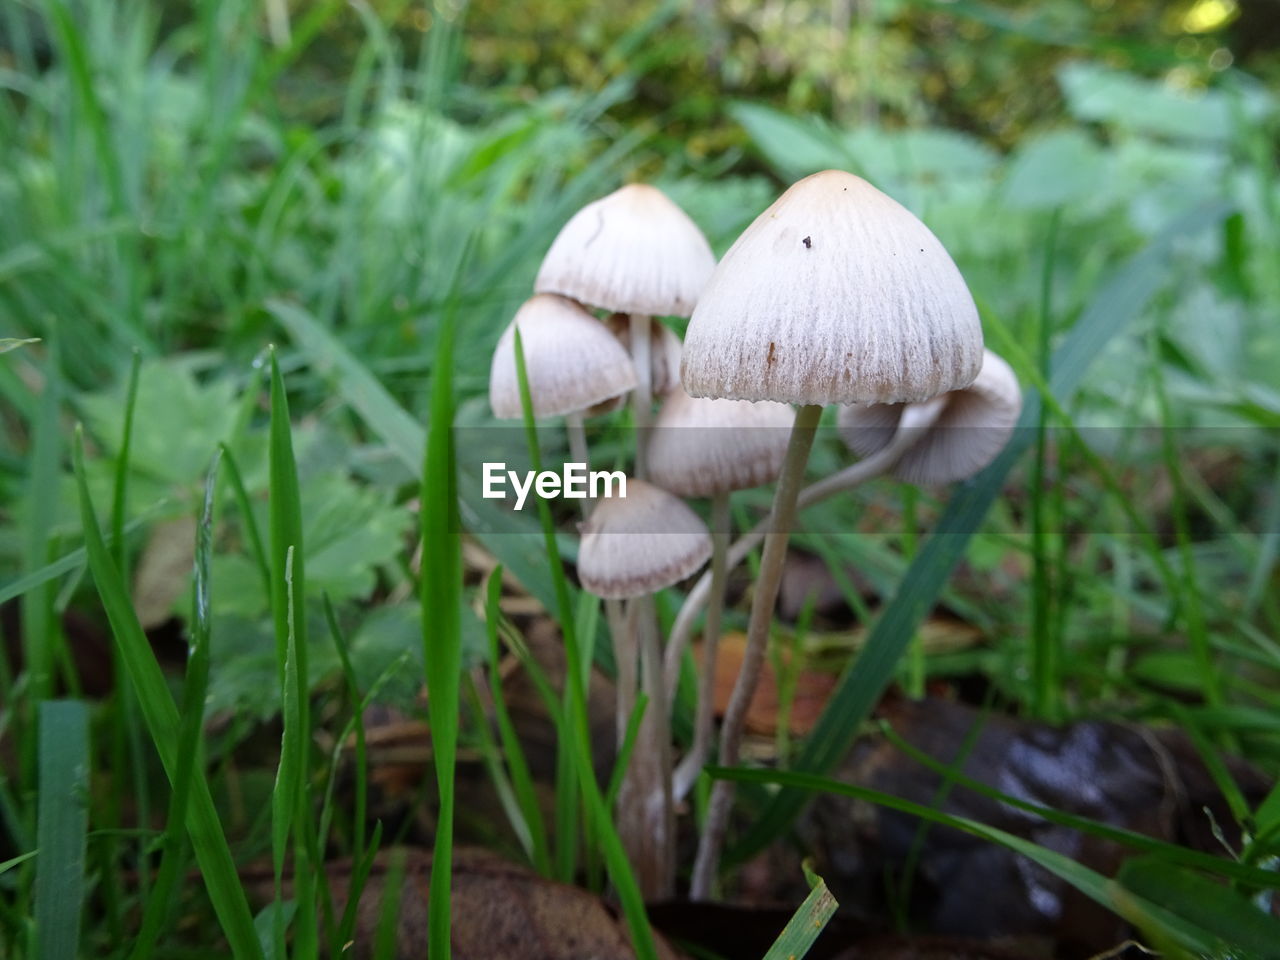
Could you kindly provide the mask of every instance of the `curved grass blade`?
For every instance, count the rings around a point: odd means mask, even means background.
[[[501,653],[497,628],[501,613],[500,607],[503,567],[499,563],[490,574],[486,592],[485,621],[489,655],[489,674],[494,715],[511,781],[512,790],[521,812],[529,840],[531,860],[536,870],[544,876],[551,876],[551,863],[544,819],[538,804],[532,776],[521,744],[507,708],[503,694],[500,670]]]
[[[145,909],[142,924],[129,960],[148,960],[171,913],[171,907],[183,861],[184,823],[187,815],[193,775],[200,752],[210,662],[212,525],[215,494],[221,456],[220,452],[215,455],[206,479],[202,511],[197,529],[194,559],[194,607],[178,738],[177,771],[170,799],[161,866]]]
[[[548,565],[551,569],[565,653],[566,729],[568,751],[561,751],[574,771],[587,806],[586,826],[588,835],[594,835],[601,846],[609,875],[618,893],[636,954],[644,960],[656,960],[656,948],[642,897],[627,856],[595,778],[590,750],[588,717],[583,679],[586,675],[576,636],[574,610],[558,547],[553,520],[546,501],[538,496],[539,518],[542,526]],[[524,421],[532,467],[535,472],[541,472],[541,458],[521,334],[517,327],[514,339],[514,353]]]
[[[139,621],[126,588],[114,566],[100,531],[90,495],[84,466],[82,429],[77,428],[72,454],[90,570],[135,691],[149,733],[171,784],[176,784],[178,771],[176,730],[181,726],[177,708]],[[192,775],[190,804],[186,824],[206,888],[234,958],[258,958],[262,956],[249,907],[206,780],[202,773]]]
[[[807,773],[733,768],[708,768],[709,776],[746,783],[773,784],[806,793],[818,792],[850,797],[885,807],[995,843],[1023,856],[1069,884],[1084,895],[1143,929],[1155,929],[1185,948],[1203,955],[1212,955],[1216,937],[1206,931],[1123,887],[1119,884],[1062,854],[996,828],[962,817],[946,814],[933,808],[874,790]]]
[[[905,740],[887,724],[882,724],[882,730],[889,741],[913,760],[940,775],[948,777],[957,785],[1008,806],[1034,814],[1049,822],[1075,829],[1134,849],[1157,855],[1167,862],[1207,871],[1263,888],[1280,888],[1280,874],[1246,865],[1240,862],[1159,840],[1147,835],[1033,803],[1005,793],[971,778],[931,756]]]
[[[889,682],[916,629],[932,607],[1003,486],[1006,477],[1033,439],[1040,414],[1041,398],[1033,392],[1027,399],[1017,428],[1006,450],[976,478],[958,487],[939,522],[903,578],[902,584],[872,629],[864,650],[845,670],[827,706],[792,766],[796,770],[823,773],[832,770],[849,751],[859,730]],[[1178,218],[1153,241],[1116,271],[1079,319],[1054,356],[1050,386],[1056,398],[1068,396],[1079,387],[1091,361],[1121,329],[1142,312],[1165,283],[1170,272],[1169,257],[1174,243],[1220,222],[1232,209],[1226,203],[1213,203]],[[738,864],[785,832],[807,802],[804,793],[785,789],[773,797],[746,834],[728,854],[726,861]]]

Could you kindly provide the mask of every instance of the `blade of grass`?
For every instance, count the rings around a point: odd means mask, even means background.
[[[112,769],[120,774],[130,769],[133,779],[133,791],[138,808],[138,823],[149,823],[151,819],[144,758],[136,701],[118,649],[112,646],[112,676],[116,679],[110,712],[110,748]],[[132,354],[127,382],[120,450],[116,459],[110,527],[112,556],[123,580],[129,581],[128,553],[125,532],[128,487],[133,431],[141,369],[141,352],[135,348]],[[127,780],[121,774],[111,778],[112,787],[104,820],[107,830],[120,828]],[[102,884],[104,904],[113,943],[121,943],[123,932],[117,884]],[[117,846],[115,837],[108,833],[100,847],[99,855],[106,877],[116,870]],[[150,906],[150,879],[148,869],[139,872],[139,897],[145,916]],[[137,862],[146,863],[145,840],[140,839],[136,855]],[[182,832],[182,823],[179,819],[173,829]]]
[[[811,891],[765,955],[764,960],[798,960],[806,955],[838,908],[838,903],[820,876],[811,875]]]
[[[995,843],[1023,856],[1069,884],[1090,899],[1141,927],[1154,925],[1186,948],[1210,954],[1215,939],[1211,934],[1125,889],[1115,882],[1060,853],[1004,831],[967,818],[947,814],[930,807],[874,790],[807,773],[733,768],[707,768],[712,778],[723,778],[745,783],[772,784],[802,791],[827,793],[866,801]]]
[[[251,502],[236,460],[228,446],[224,443],[220,447],[237,505],[246,540],[250,548],[250,553],[257,566],[263,582],[264,596],[271,597],[271,571],[258,524],[253,512]]]
[[[39,708],[39,781],[37,835],[39,855],[36,866],[35,909],[35,957],[41,960],[63,960],[78,955],[84,896],[89,784],[89,713],[84,703],[77,701],[45,701]]]
[[[500,669],[501,653],[497,628],[501,614],[500,605],[503,569],[499,563],[490,574],[486,591],[485,619],[489,658],[488,667],[494,716],[511,781],[512,789],[519,806],[529,838],[531,861],[538,872],[544,876],[551,876],[551,863],[545,825],[524,751],[507,708],[503,694]]]
[[[275,349],[270,354],[269,524],[271,533],[272,610],[275,629],[278,681],[282,693],[283,725],[280,760],[272,800],[272,847],[276,878],[277,907],[282,903],[282,874],[289,837],[293,836],[295,923],[295,949],[300,957],[315,954],[315,876],[305,837],[305,821],[311,820],[309,750],[311,741],[305,603],[305,572],[300,495],[287,397]],[[284,910],[275,910],[277,956],[284,958]]]
[[[556,596],[565,653],[566,723],[570,762],[574,767],[586,805],[586,832],[600,843],[610,878],[617,892],[630,933],[633,949],[642,960],[656,960],[656,948],[642,897],[627,856],[596,781],[590,749],[586,696],[582,679],[585,675],[575,632],[574,611],[558,548],[553,520],[546,500],[538,496],[539,517]],[[541,472],[541,458],[521,334],[517,327],[514,339],[515,362],[531,464],[535,472]]]
[[[796,771],[828,772],[844,757],[889,681],[915,630],[931,608],[1003,486],[1006,477],[1032,440],[1042,401],[1033,393],[1024,405],[1023,414],[1006,450],[981,474],[957,488],[947,508],[904,577],[902,585],[874,625],[863,651],[845,670],[829,702],[793,764]],[[1232,209],[1225,203],[1213,203],[1180,217],[1111,275],[1053,356],[1051,388],[1055,397],[1066,397],[1080,385],[1089,365],[1112,338],[1146,307],[1166,281],[1170,271],[1168,259],[1174,244],[1219,222]],[[802,792],[784,789],[774,796],[727,858],[738,864],[784,833],[808,799]]]
[[[955,784],[1005,805],[1031,813],[1049,822],[1064,826],[1147,853],[1157,855],[1169,862],[1215,873],[1221,876],[1267,888],[1280,888],[1280,874],[1251,867],[1239,862],[1159,840],[1153,837],[1073,814],[1042,806],[1002,792],[960,772],[957,765],[943,763],[905,740],[886,723],[881,728],[888,741],[912,759]]]
[[[461,675],[462,556],[457,500],[454,436],[453,356],[456,331],[456,304],[451,300],[443,312],[438,335],[421,484],[421,529],[422,543],[421,586],[422,634],[430,726],[439,797],[439,807],[428,899],[428,952],[431,957],[447,960],[451,949],[451,885],[455,781]]]
[[[178,768],[176,731],[180,725],[178,712],[127,591],[114,565],[101,535],[89,492],[84,464],[82,430],[77,428],[72,454],[90,570],[109,621],[114,641],[121,649],[146,725],[171,784],[176,784]],[[207,783],[202,773],[193,776],[187,828],[210,899],[234,958],[258,958],[262,956],[248,904]]]
[[[422,429],[359,359],[310,314],[293,304],[273,299],[265,306],[287,330],[296,344],[307,353],[317,367],[332,370],[334,387],[374,434],[381,438],[401,462],[415,472],[421,470],[426,439]],[[525,546],[527,538],[513,532],[494,536],[476,536],[548,610],[555,609],[556,602],[551,581],[541,556],[532,551],[516,548]],[[465,507],[471,513],[493,515],[493,504],[464,489],[461,493]],[[522,526],[520,534],[528,532]]]
[[[178,736],[177,769],[170,798],[161,864],[130,959],[148,960],[172,912],[172,902],[182,870],[186,820],[192,783],[200,754],[210,661],[211,609],[211,584],[210,579],[214,501],[221,454],[216,453],[207,475],[194,555],[194,595],[191,633]]]

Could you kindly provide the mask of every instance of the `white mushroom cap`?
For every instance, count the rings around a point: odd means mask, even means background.
[[[627,478],[626,497],[603,498],[597,501],[589,519],[581,525],[582,536],[578,559],[578,575],[584,589],[601,598],[618,599],[648,595],[691,576],[708,560],[711,552],[711,541],[706,525],[684,502],[664,490],[638,479]]]
[[[1015,374],[1004,360],[989,350],[985,350],[982,369],[971,385],[938,398],[946,403],[937,419],[904,454],[894,468],[893,474],[904,481],[925,485],[941,485],[968,478],[988,466],[1005,446],[1021,412],[1022,396]],[[856,453],[864,457],[875,453],[888,445],[909,405],[883,404],[879,405],[841,407],[838,416],[838,426],[845,443]]]
[[[979,372],[983,340],[979,317],[965,282],[941,243],[912,213],[862,179],[842,171],[824,171],[795,183],[745,230],[723,258],[698,301],[686,335],[682,373],[684,388],[693,395],[809,404],[842,403],[888,403],[916,401],[968,385]]]
[[[693,398],[679,388],[666,398],[653,427],[647,453],[651,480],[668,490],[683,497],[706,497],[775,482],[784,459],[795,414],[791,407],[781,403]]]
[[[535,290],[570,297],[590,306],[621,312],[666,316],[689,316],[715,266],[715,258],[702,232],[680,208],[655,187],[633,183],[585,206],[564,225],[545,257],[535,281]]]
[[[680,371],[682,344],[677,334],[660,321],[655,320],[650,323],[650,354],[651,364],[650,387],[653,395],[660,397],[680,387]],[[626,349],[630,352],[630,321],[628,313],[613,313],[604,321]]]
[[[520,329],[534,415],[540,418],[587,410],[612,400],[636,387],[636,374],[629,354],[597,319],[577,303],[558,296],[542,294],[525,301],[499,340],[492,359],[490,379],[490,403],[496,418],[517,420],[523,416],[516,369],[514,331]]]

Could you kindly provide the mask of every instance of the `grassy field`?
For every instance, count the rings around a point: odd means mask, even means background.
[[[1241,756],[1272,781],[1280,761],[1280,199],[1276,96],[1246,72],[1224,68],[1194,92],[1081,55],[1053,72],[1061,109],[1006,150],[979,134],[934,125],[837,123],[742,95],[720,105],[737,143],[715,161],[670,150],[662,116],[617,120],[646,77],[620,70],[596,84],[517,93],[467,83],[465,11],[440,5],[422,30],[406,32],[365,4],[298,4],[286,31],[279,4],[201,3],[180,18],[159,3],[80,4],[51,0],[0,10],[0,595],[7,655],[0,669],[0,957],[338,956],[358,928],[372,956],[399,956],[393,910],[369,919],[355,906],[368,876],[392,891],[405,880],[392,852],[422,838],[413,815],[379,813],[363,719],[380,707],[430,727],[433,774],[414,783],[411,807],[429,810],[437,860],[449,861],[454,830],[478,840],[465,801],[454,811],[456,757],[484,770],[499,801],[493,844],[544,876],[611,893],[638,955],[659,956],[611,813],[618,783],[594,775],[588,673],[612,670],[604,611],[564,571],[578,545],[565,503],[511,514],[480,498],[481,460],[566,457],[558,423],[497,428],[486,399],[490,356],[557,231],[580,206],[639,176],[658,184],[701,226],[718,255],[794,179],[830,167],[858,172],[921,216],[952,253],[979,305],[988,345],[1009,360],[1025,390],[1024,414],[1005,453],[972,481],[933,492],[882,481],[807,511],[792,542],[829,568],[852,616],[777,630],[838,679],[813,730],[771,764],[732,775],[773,785],[739,791],[752,817],[729,856],[736,863],[787,838],[813,791],[852,792],[1008,846],[1129,920],[1145,943],[1172,955],[1273,956],[1270,898],[1280,826],[1280,792],[1246,799],[1223,757]],[[1222,857],[1074,825],[1140,848],[1144,863],[1112,878],[999,829],[831,779],[888,688],[954,690],[976,681],[990,710],[1055,724],[1099,718],[1183,730],[1216,780],[1242,841]],[[504,709],[500,664],[514,657],[533,676],[558,738],[551,804]],[[559,693],[530,656],[516,596],[560,624],[568,679]],[[448,953],[448,872],[430,876],[431,954]],[[673,15],[665,7],[605,51],[621,63],[659,37]],[[850,455],[824,427],[809,465],[812,477],[833,473]],[[599,458],[624,448],[626,412],[589,428]],[[734,499],[743,527],[768,511],[768,490]],[[925,643],[939,619],[973,628],[962,644]],[[688,734],[691,683],[674,707],[677,734]],[[656,602],[665,626],[680,607],[676,587]]]

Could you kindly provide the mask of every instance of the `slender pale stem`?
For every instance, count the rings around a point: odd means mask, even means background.
[[[651,359],[651,318],[643,314],[630,314],[630,343],[632,359],[636,369],[637,385],[632,394],[633,419],[636,437],[635,475],[641,479],[648,478],[646,445],[652,416]]]
[[[939,399],[907,407],[892,440],[886,448],[804,488],[799,495],[798,509],[803,510],[839,493],[856,487],[888,472],[911,446],[920,440],[936,420],[942,409]],[[691,639],[695,622],[711,595],[711,572],[702,575],[687,595],[669,634],[666,647],[665,664],[669,697],[673,696],[679,677],[681,661]],[[732,572],[764,538],[772,524],[772,513],[751,530],[744,534],[729,547],[727,559],[727,572]]]
[[[616,670],[617,715],[616,719],[618,747],[622,747],[628,722],[635,705],[638,686],[638,662],[636,618],[641,614],[634,604],[621,601],[606,601],[606,611],[609,616]]]
[[[575,411],[565,415],[565,423],[568,440],[571,461],[583,464],[586,470],[590,472],[590,459],[583,419],[582,411]],[[593,505],[589,498],[584,498],[579,502],[581,515],[585,520],[589,515]]]
[[[653,773],[648,784],[646,816],[652,819],[651,841],[653,864],[653,887],[644,891],[650,899],[667,899],[675,894],[675,823],[672,780],[673,752],[668,704],[663,679],[661,644],[653,596],[647,596],[640,600],[645,610],[640,636],[642,689],[650,699],[643,723],[651,726],[651,735],[646,738],[653,746],[653,757],[649,765]]]
[[[779,589],[787,545],[794,520],[804,471],[822,410],[820,405],[805,405],[798,410],[774,499],[772,528],[766,537],[749,624],[744,660],[727,709],[721,733],[719,760],[725,766],[737,765],[747,712],[760,678],[774,609]],[[695,862],[691,888],[692,900],[708,899],[717,872],[734,793],[733,782],[720,780],[713,786],[706,823]]]
[[[695,718],[693,741],[690,749],[675,771],[673,789],[675,802],[679,802],[686,796],[699,775],[709,753],[713,730],[716,666],[721,627],[721,619],[728,573],[730,527],[729,494],[722,491],[713,497],[711,503],[711,532],[713,549],[711,561],[709,595],[702,647],[703,652]]]
[[[674,808],[671,798],[671,746],[665,694],[662,683],[656,619],[651,597],[645,596],[626,600],[626,616],[631,684],[635,683],[636,658],[639,657],[641,685],[650,698],[638,731],[628,767],[624,773],[618,799],[618,829],[642,892],[646,899],[668,898],[674,891]]]

